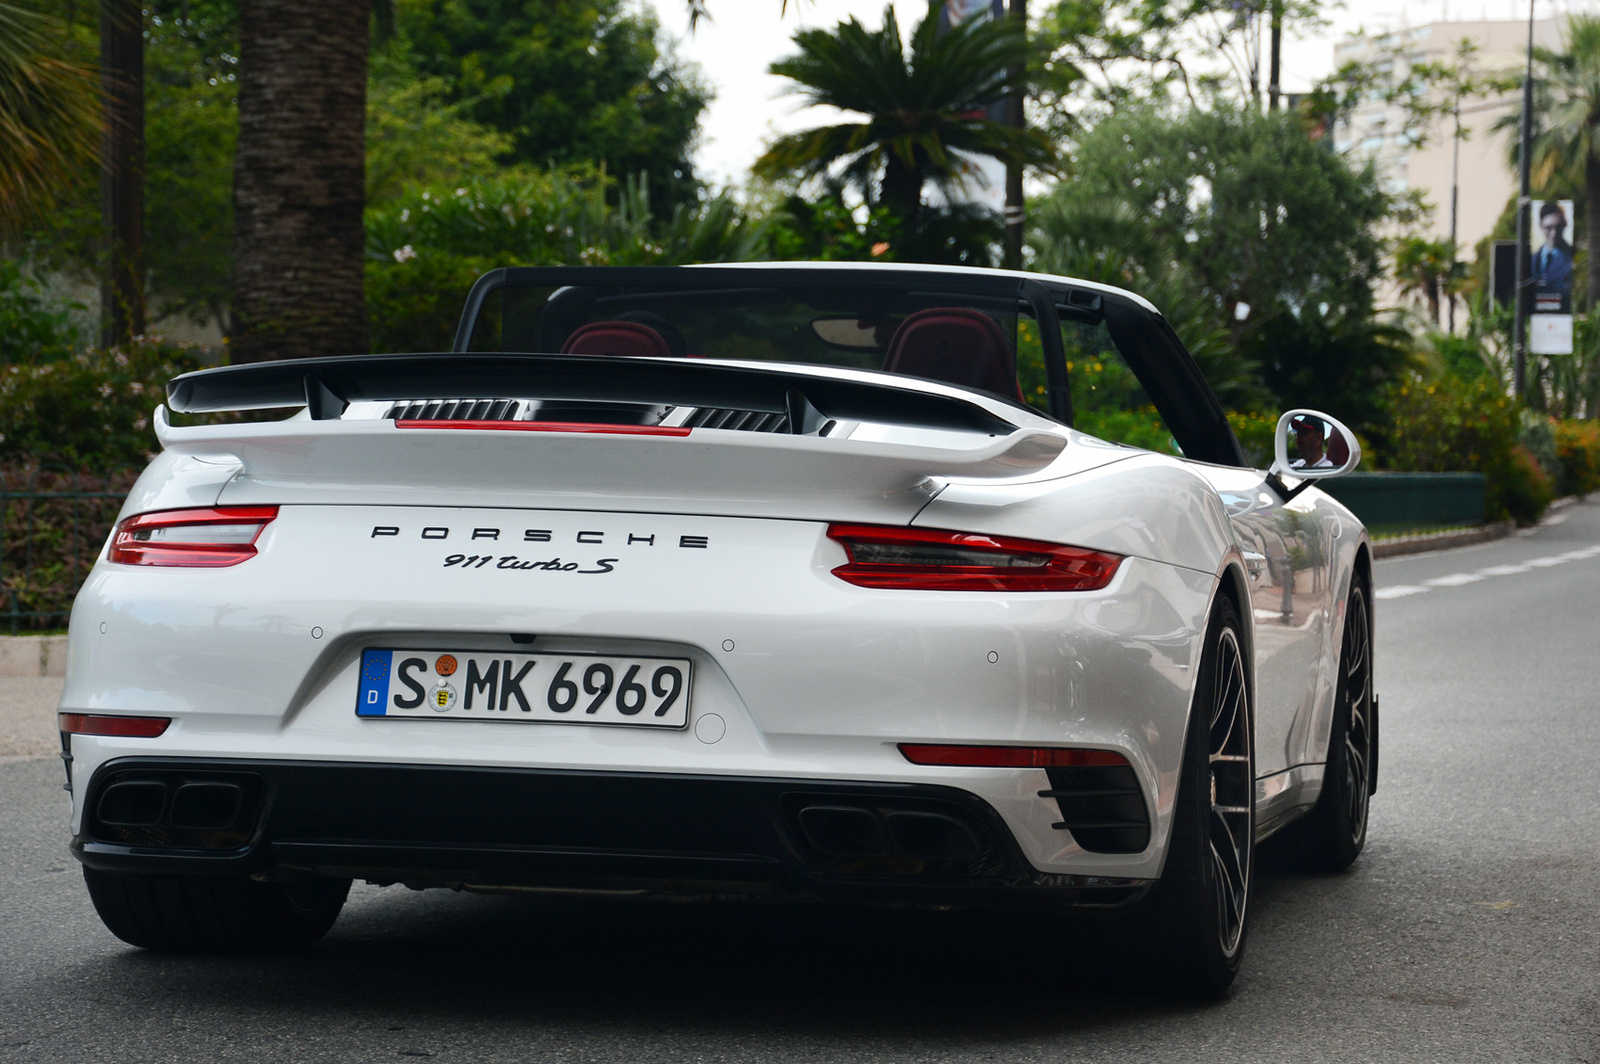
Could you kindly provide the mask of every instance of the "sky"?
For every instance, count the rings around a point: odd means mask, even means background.
[[[816,110],[800,110],[796,98],[784,96],[785,80],[765,73],[769,63],[793,52],[791,36],[798,27],[828,27],[852,15],[870,27],[880,26],[884,0],[789,0],[787,15],[780,16],[781,0],[708,0],[713,20],[688,33],[685,0],[642,0],[656,10],[663,29],[679,38],[679,55],[698,63],[716,95],[702,122],[702,138],[695,161],[701,177],[716,185],[743,184],[751,164],[774,135],[836,119]],[[1285,41],[1284,91],[1302,91],[1333,69],[1333,46],[1342,36],[1360,29],[1388,29],[1404,20],[1408,25],[1463,18],[1526,19],[1528,0],[1350,0],[1328,14],[1331,26],[1304,40]],[[1597,0],[1535,0],[1537,17],[1597,7]],[[927,11],[927,0],[894,0],[899,23],[907,30]],[[1033,0],[1040,7],[1049,0]]]

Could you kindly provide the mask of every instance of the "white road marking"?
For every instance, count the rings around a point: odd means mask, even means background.
[[[1547,568],[1573,561],[1589,559],[1600,555],[1600,543],[1589,547],[1570,551],[1559,555],[1545,556],[1529,559],[1522,563],[1494,565],[1472,572],[1456,573],[1425,580],[1422,585],[1398,585],[1377,589],[1373,596],[1379,600],[1395,599],[1425,593],[1435,587],[1456,587],[1479,582],[1488,577],[1516,575],[1529,572],[1536,568]]]
[[[1454,587],[1481,581],[1487,578],[1479,573],[1457,573],[1424,581],[1427,585],[1435,587]]]

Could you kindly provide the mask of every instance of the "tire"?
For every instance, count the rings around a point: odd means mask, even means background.
[[[1155,990],[1208,1000],[1225,994],[1239,970],[1246,944],[1254,877],[1254,738],[1247,664],[1237,611],[1229,600],[1220,597],[1212,608],[1191,711],[1165,869],[1142,909],[1137,933]]]
[[[350,885],[349,879],[315,879],[292,884],[264,883],[240,877],[210,876],[152,876],[111,873],[84,867],[84,877],[94,907],[108,930],[126,943],[149,950],[182,953],[286,953],[306,949],[320,940],[330,929],[345,902]]]
[[[1353,864],[1366,843],[1371,794],[1374,790],[1378,736],[1372,677],[1372,640],[1366,588],[1358,579],[1353,585],[1347,603],[1343,640],[1322,792],[1311,812],[1284,830],[1281,848],[1295,866],[1308,871],[1339,872]]]

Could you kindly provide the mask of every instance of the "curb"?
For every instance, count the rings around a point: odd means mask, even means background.
[[[1373,558],[1380,559],[1436,551],[1478,544],[1508,537],[1518,530],[1514,522],[1504,521],[1479,527],[1376,541],[1372,544]],[[1574,506],[1579,500],[1574,495],[1552,501],[1539,524],[1543,524],[1545,520]]]
[[[1441,550],[1483,543],[1510,536],[1516,529],[1514,522],[1505,521],[1479,527],[1430,534],[1400,537],[1373,542],[1372,552],[1374,559],[1380,559]]]
[[[49,636],[12,636],[0,637],[0,677],[63,677],[65,672],[67,637],[63,635]]]

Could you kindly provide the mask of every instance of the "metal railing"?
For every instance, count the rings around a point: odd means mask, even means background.
[[[0,632],[12,635],[63,628],[67,623],[74,597],[93,564],[139,471],[123,470],[100,474],[23,464],[0,466]]]

